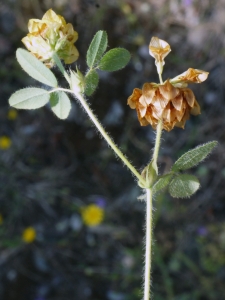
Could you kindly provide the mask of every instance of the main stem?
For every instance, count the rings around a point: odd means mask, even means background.
[[[145,249],[146,247],[145,256],[145,270],[144,295],[144,300],[149,300],[150,298],[150,289],[151,281],[150,283],[151,275],[151,255],[152,235],[152,189],[146,189],[146,234]]]
[[[151,267],[152,245],[152,222],[153,224],[152,215],[152,188],[148,188],[147,190],[146,188],[146,238],[145,245],[146,249],[145,254],[145,269],[144,290],[144,300],[150,300],[151,298],[150,292],[151,278]],[[153,155],[153,164],[157,171],[157,162],[160,144],[160,142],[162,131],[162,121],[160,121],[157,126],[157,130],[155,144]]]

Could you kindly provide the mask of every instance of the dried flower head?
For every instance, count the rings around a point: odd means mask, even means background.
[[[157,70],[159,74],[162,74],[163,67],[165,63],[164,58],[168,55],[171,50],[170,46],[166,41],[162,40],[157,37],[152,37],[152,38],[149,45],[149,52],[151,56],[155,58],[155,63],[157,67]]]
[[[43,16],[42,20],[36,19],[30,19],[28,24],[28,28],[29,32],[26,37],[23,38],[22,41],[30,52],[36,56],[40,60],[46,64],[46,66],[51,67],[54,65],[52,58],[53,53],[56,52],[60,59],[64,60],[65,64],[70,64],[78,59],[79,54],[74,44],[78,38],[78,34],[73,28],[72,24],[68,23],[68,25],[65,20],[62,16],[58,15],[50,8]]]
[[[168,80],[162,84],[150,83],[145,83],[141,89],[143,90],[135,88],[132,94],[128,99],[128,104],[132,109],[136,109],[139,121],[142,126],[145,126],[149,124],[155,129],[161,119],[163,123],[163,128],[168,131],[172,130],[175,126],[178,127],[184,128],[186,122],[189,118],[190,114],[195,115],[200,114],[200,107],[191,89],[187,88],[180,88],[175,86]]]
[[[90,226],[90,227],[99,225],[103,220],[104,216],[104,209],[95,204],[91,204],[87,206],[83,208],[82,207],[81,213],[83,221],[85,225]]]

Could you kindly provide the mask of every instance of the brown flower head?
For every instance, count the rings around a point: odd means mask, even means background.
[[[136,109],[139,121],[142,126],[145,126],[149,124],[155,129],[159,121],[162,120],[163,122],[163,128],[168,131],[172,130],[175,126],[178,127],[184,128],[186,122],[189,118],[190,114],[195,115],[200,114],[200,107],[191,89],[187,88],[180,88],[176,87],[168,80],[162,84],[150,83],[145,83],[142,88],[142,90],[135,88],[132,94],[128,99],[128,104],[132,109]]]
[[[164,58],[168,55],[171,50],[170,46],[166,41],[162,40],[157,37],[152,37],[152,38],[149,45],[149,52],[151,56],[155,58],[155,63],[157,67],[157,70],[159,74],[162,74],[163,66],[165,63]]]
[[[30,52],[34,54],[37,58],[46,64],[46,66],[51,67],[53,66],[54,62],[52,58],[53,53],[56,52],[60,59],[64,60],[65,64],[70,64],[77,60],[79,54],[74,44],[78,37],[78,33],[74,30],[72,24],[68,23],[68,25],[65,20],[62,16],[58,15],[50,8],[43,16],[42,20],[36,19],[30,19],[28,24],[28,28],[29,32],[26,37],[23,38],[22,41]]]

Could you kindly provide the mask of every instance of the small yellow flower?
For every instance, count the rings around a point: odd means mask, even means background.
[[[155,58],[155,63],[159,74],[162,74],[163,67],[165,63],[164,58],[168,55],[171,50],[170,46],[166,41],[162,40],[157,37],[152,37],[152,38],[149,45],[149,54],[153,57]]]
[[[17,110],[13,109],[9,109],[7,116],[8,119],[13,121],[14,120],[17,118],[18,114]]]
[[[23,232],[22,236],[22,240],[26,243],[32,243],[36,238],[36,230],[32,227],[27,227]]]
[[[1,136],[0,139],[0,149],[5,150],[7,150],[9,147],[10,149],[10,147],[12,143],[11,139],[7,136]]]
[[[103,220],[104,216],[104,210],[100,207],[94,204],[91,204],[87,206],[83,208],[82,207],[81,213],[83,221],[85,225],[90,226],[90,227],[99,225]]]
[[[4,224],[3,223],[3,217],[1,213],[0,215],[0,225]]]
[[[28,28],[29,32],[27,36],[22,39],[22,41],[29,51],[33,54],[40,60],[45,63],[47,67],[51,67],[55,64],[52,58],[53,53],[56,52],[60,59],[64,60],[65,64],[70,64],[77,60],[79,55],[77,48],[73,45],[78,38],[78,34],[73,28],[72,24],[68,23],[68,25],[65,20],[62,16],[58,15],[50,8],[43,16],[42,20],[36,19],[30,19],[28,23]]]

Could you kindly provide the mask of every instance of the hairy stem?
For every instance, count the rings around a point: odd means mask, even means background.
[[[158,156],[160,145],[162,130],[163,124],[162,120],[160,120],[157,126],[156,137],[154,150],[153,155],[152,161],[153,159],[153,165],[156,171],[156,172],[158,176],[158,171],[157,162]]]
[[[151,260],[152,232],[152,189],[150,188],[151,189],[146,189],[146,233],[145,248],[146,246],[145,253],[145,275],[144,282],[144,300],[150,300],[150,289],[151,281],[150,283],[151,275]]]
[[[137,179],[143,184],[145,184],[145,180],[143,179],[139,173],[134,167],[123,154],[113,141],[109,136],[101,124],[91,110],[88,105],[83,96],[79,93],[74,93],[76,97],[80,102],[83,107],[90,118],[108,144],[113,150],[116,154],[130,170]]]
[[[151,258],[152,250],[151,252],[152,246],[152,209],[153,211],[152,204],[152,188],[148,188],[150,189],[146,189],[146,237],[145,248],[146,246],[145,255],[145,269],[144,290],[144,300],[150,300],[151,298],[150,294],[151,276]],[[157,160],[158,158],[160,143],[163,125],[162,120],[158,122],[156,136],[155,144],[152,161],[152,164],[158,174]]]

